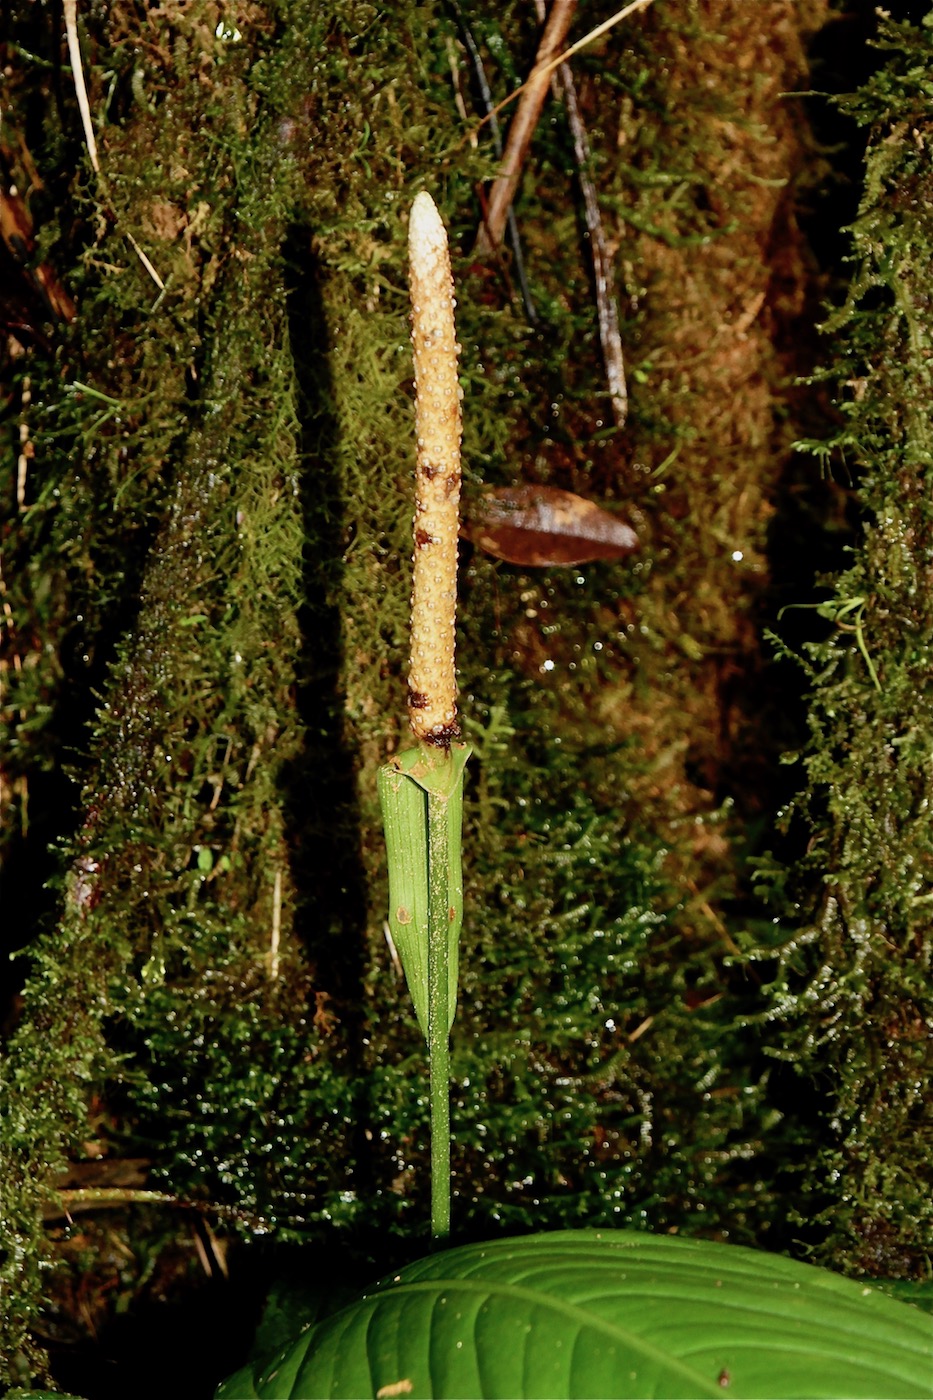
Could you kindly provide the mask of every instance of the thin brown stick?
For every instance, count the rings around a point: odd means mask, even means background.
[[[561,64],[552,80],[553,92],[559,99],[562,95],[572,136],[579,180],[584,198],[585,213],[591,244],[600,338],[613,413],[617,428],[623,428],[627,416],[628,400],[617,304],[614,292],[611,260],[608,253],[595,186],[590,175],[590,149],[588,137],[577,99],[575,84],[570,64]],[[546,17],[545,0],[534,0],[539,21],[543,25]]]
[[[577,99],[575,86],[570,66],[565,64],[558,71],[573,140],[590,241],[597,305],[599,331],[613,415],[617,428],[623,428],[627,417],[628,400],[617,304],[614,292],[612,264],[606,243],[595,186],[589,172],[590,156],[589,142]]]
[[[556,68],[606,33],[618,23],[651,4],[654,0],[631,0],[631,2],[592,30],[547,64],[540,74],[534,69],[533,77],[546,77]],[[480,131],[484,125],[514,101],[520,97],[528,83],[522,85],[509,95],[486,115],[465,139],[470,139]]]
[[[535,66],[523,89],[521,100],[510,127],[502,164],[502,171],[492,185],[483,222],[477,237],[475,251],[481,254],[489,252],[500,244],[511,204],[520,179],[526,155],[534,133],[547,92],[552,65],[551,61],[564,42],[576,11],[576,0],[554,0],[537,53]]]
[[[504,150],[499,123],[493,111],[494,103],[480,52],[465,16],[457,0],[448,0],[449,5],[456,17],[463,43],[473,67],[474,77],[484,112],[490,115],[490,131],[498,160],[502,161]],[[507,226],[513,255],[512,270],[518,282],[525,313],[530,326],[537,326],[538,319],[526,272],[517,221],[514,208],[510,207],[507,218]],[[500,269],[505,280],[509,280],[508,271],[503,265]],[[475,147],[479,142],[474,134],[470,143]],[[482,189],[479,197],[483,201]]]
[[[240,1223],[267,1230],[269,1224],[263,1217],[251,1214],[237,1207],[210,1201],[189,1200],[167,1193],[145,1189],[113,1187],[58,1189],[43,1208],[43,1218],[47,1223],[63,1218],[68,1219],[80,1212],[114,1209],[135,1205],[158,1206],[212,1215],[219,1219]]]

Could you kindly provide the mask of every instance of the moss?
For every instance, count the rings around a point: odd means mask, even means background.
[[[277,128],[283,114],[268,104],[260,128],[250,127],[257,98],[250,69],[189,10],[162,25],[163,62],[172,72],[173,94],[145,111],[148,142],[142,146],[131,124],[113,129],[103,152],[114,217],[83,255],[85,299],[93,305],[64,349],[67,382],[92,383],[64,397],[67,428],[36,435],[58,472],[71,473],[71,452],[90,463],[74,487],[74,514],[98,491],[107,507],[85,514],[83,546],[90,557],[96,610],[127,619],[115,596],[127,583],[125,555],[140,578],[132,623],[109,664],[105,694],[85,740],[93,756],[83,771],[83,824],[70,845],[59,927],[34,946],[34,971],[24,993],[29,1014],[9,1047],[4,1138],[4,1220],[11,1225],[4,1266],[17,1290],[5,1317],[9,1356],[40,1296],[41,1208],[66,1157],[94,1137],[87,1116],[91,1093],[105,1095],[109,1110],[145,1144],[160,1135],[151,1125],[146,1048],[158,1057],[157,1083],[175,1085],[162,1126],[212,1103],[218,1116],[229,1112],[228,1084],[257,1073],[236,1059],[249,1025],[244,1008],[261,1000],[274,1027],[262,1081],[268,1090],[327,1043],[325,1017],[295,1039],[309,995],[307,970],[289,979],[302,954],[291,927],[295,899],[285,835],[283,774],[301,734],[293,697],[300,655],[303,521],[297,478],[299,429],[285,309],[282,245],[296,199],[296,165]],[[133,227],[148,246],[164,232],[168,248],[153,252],[167,283],[161,298],[128,252],[122,236]],[[198,1090],[190,1081],[192,1005],[203,1005],[207,1047],[225,1045],[225,1055],[198,1054]],[[268,955],[277,891],[281,891],[281,950],[274,980]],[[202,1171],[191,1186],[182,1154],[170,1181],[175,1192],[204,1191]],[[294,32],[274,57],[286,67],[296,47],[320,37]],[[243,34],[244,52],[266,45],[268,33]],[[219,1152],[218,1177],[226,1186],[225,1156]],[[145,563],[133,562],[139,537]]]
[[[795,1166],[799,1212],[816,1232],[820,1256],[847,1269],[884,1277],[923,1277],[928,1269],[933,1232],[929,1190],[930,958],[933,945],[928,894],[933,863],[933,829],[929,810],[931,617],[930,397],[933,386],[928,339],[931,184],[924,150],[931,133],[931,106],[922,80],[931,59],[931,27],[884,23],[880,43],[887,57],[875,77],[843,106],[869,129],[865,190],[852,235],[854,276],[848,300],[826,325],[839,359],[833,369],[841,427],[819,450],[857,472],[863,528],[845,571],[825,581],[830,594],[820,611],[836,624],[826,641],[809,645],[810,738],[800,757],[807,781],[789,819],[807,826],[808,852],[791,882],[790,896],[805,915],[798,931],[778,949],[776,976],[768,989],[777,1036],[773,1051],[816,1087],[814,1128],[819,1150]]]
[[[521,477],[575,489],[631,514],[645,542],[635,565],[532,574],[477,558],[465,561],[460,652],[461,710],[479,754],[467,796],[468,903],[461,1016],[454,1037],[457,1212],[464,1230],[612,1220],[764,1240],[782,1208],[762,1154],[769,1120],[760,1047],[741,1019],[760,1008],[753,979],[728,970],[746,818],[762,821],[769,785],[756,614],[767,586],[765,551],[770,505],[793,434],[787,374],[798,362],[777,344],[799,314],[806,269],[787,191],[807,159],[799,112],[780,95],[803,78],[802,43],[823,5],[704,3],[648,14],[579,61],[580,88],[622,296],[633,411],[625,435],[610,431],[587,260],[573,194],[572,145],[561,119],[541,125],[518,208],[541,328],[530,327],[511,292],[511,268],[474,261],[475,183],[494,163],[455,114],[449,75],[456,30],[439,5],[249,5],[236,19],[204,1],[152,16],[141,50],[135,9],[94,11],[83,34],[107,191],[72,176],[78,126],[66,94],[64,135],[47,111],[41,155],[62,164],[43,244],[79,295],[80,319],[30,356],[40,474],[15,530],[17,559],[33,558],[21,595],[23,666],[11,711],[44,697],[42,724],[18,724],[22,771],[70,758],[82,795],[60,820],[59,921],[30,945],[32,972],[5,1072],[11,1086],[0,1189],[16,1291],[2,1350],[15,1357],[42,1297],[42,1199],[88,1150],[144,1155],[161,1187],[286,1238],[364,1240],[424,1225],[426,1105],[421,1044],[382,934],[386,892],[374,773],[403,732],[413,447],[404,255],[405,214],[416,189],[429,185],[454,236],[468,490]],[[485,22],[493,80],[528,69],[537,39],[523,4]],[[160,293],[126,241],[131,233],[166,283]]]

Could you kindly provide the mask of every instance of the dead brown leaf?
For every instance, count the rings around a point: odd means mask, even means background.
[[[487,489],[473,502],[461,531],[476,547],[506,562],[532,567],[571,566],[602,559],[621,559],[640,547],[635,532],[626,522],[581,496],[555,487],[526,484],[511,487]]]

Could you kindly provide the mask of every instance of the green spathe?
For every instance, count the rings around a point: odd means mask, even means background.
[[[245,1367],[217,1390],[218,1400],[312,1400],[317,1396],[512,1397],[772,1397],[933,1397],[933,1325],[928,1315],[855,1282],[795,1261],[737,1246],[626,1231],[579,1231],[540,1235],[465,1247],[428,1257],[382,1281],[360,1301],[312,1327],[259,1372]]]
[[[464,767],[471,751],[468,745],[456,744],[447,751],[423,746],[402,752],[378,771],[378,787],[385,829],[389,877],[389,929],[400,958],[422,1032],[428,1039],[429,823],[429,796],[442,803],[446,820],[448,855],[447,908],[449,912],[447,1030],[452,1025],[456,1008],[459,959],[459,942],[463,909],[461,858],[462,798]]]

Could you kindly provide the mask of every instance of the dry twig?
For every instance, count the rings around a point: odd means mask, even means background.
[[[510,208],[521,174],[526,154],[536,127],[548,88],[553,56],[558,52],[566,37],[576,9],[576,0],[555,0],[540,43],[533,72],[523,87],[521,101],[511,124],[503,158],[503,170],[492,185],[483,222],[476,240],[476,253],[488,253],[500,244]]]
[[[77,29],[77,0],[63,0],[63,10],[67,44],[72,70],[75,91],[91,165],[96,174],[100,174],[100,165],[98,156],[80,50]]]
[[[624,7],[588,33],[562,53],[533,71],[532,78],[539,79],[547,77],[558,67],[592,42],[601,37],[617,24],[631,15],[648,7],[654,0],[632,0]],[[525,83],[510,94],[482,119],[466,139],[471,140],[485,124],[489,122],[510,104],[521,96],[532,79]]]
[[[555,59],[552,52],[563,42],[573,18],[576,0],[555,0],[547,22],[544,0],[536,0],[536,9],[544,30],[533,73],[522,89],[522,99],[509,132],[509,140],[502,160],[503,172],[493,185],[476,244],[478,253],[497,247],[507,220],[514,224],[512,201],[544,99],[546,81],[551,80],[556,95],[562,94],[572,135],[592,252],[600,338],[615,424],[620,430],[626,422],[628,401],[617,304],[612,284],[612,271],[595,188],[590,175],[590,148],[570,65],[563,61],[630,13],[649,4],[652,0],[636,0]],[[497,108],[487,106],[487,115],[495,133]]]
[[[493,144],[498,160],[502,160],[504,152],[501,130],[495,114],[493,99],[480,52],[470,27],[457,0],[448,0],[448,4],[456,17],[462,40],[472,63],[475,80],[484,112],[488,116]],[[519,286],[527,320],[532,327],[538,325],[538,318],[528,282],[514,208],[510,204],[507,216],[507,225],[513,256],[513,267]],[[472,144],[478,144],[475,135]]]
[[[103,176],[98,155],[81,55],[77,29],[77,0],[63,0],[63,11],[68,51],[72,69],[75,91],[90,161],[95,174],[103,181]],[[145,269],[161,292],[166,286],[151,261],[131,233],[126,232],[125,236]]]
[[[608,251],[595,186],[590,175],[590,149],[587,133],[578,104],[574,80],[569,64],[562,64],[557,71],[573,140],[591,247],[600,339],[614,419],[618,429],[623,429],[627,416],[628,400],[617,303],[613,286],[612,264]]]

